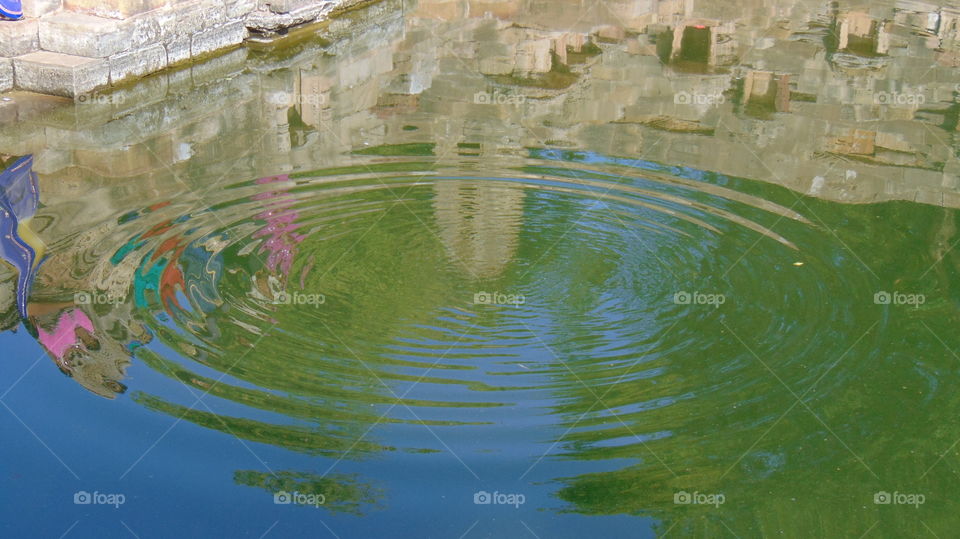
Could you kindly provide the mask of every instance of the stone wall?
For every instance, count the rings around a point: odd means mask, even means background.
[[[0,91],[16,89],[69,97],[77,97],[238,45],[252,33],[267,35],[321,19],[334,9],[356,4],[358,0],[24,0],[25,19],[18,21],[0,20]]]

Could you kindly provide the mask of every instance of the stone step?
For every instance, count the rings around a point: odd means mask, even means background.
[[[107,60],[69,55],[54,52],[40,51],[13,58],[15,81],[16,88],[41,93],[74,98],[110,84],[110,65]]]
[[[39,26],[39,35],[40,45],[43,50],[70,55],[92,58],[104,58],[131,48],[138,48],[136,42],[152,36],[133,36],[124,21],[83,14],[61,12],[41,19]],[[152,37],[156,39],[158,35]]]
[[[219,0],[167,0],[176,4],[123,19],[109,18],[80,13],[62,12],[39,19],[39,43],[42,50],[92,58],[108,58],[124,52],[141,50],[159,43],[174,49],[189,50],[195,55],[193,41],[203,50],[206,46],[200,41],[213,43],[227,41],[226,45],[238,44],[246,35],[245,31],[239,31],[243,26],[242,18],[244,9],[252,9],[252,4],[241,1],[224,2]],[[182,60],[181,55],[175,55],[171,63]]]
[[[125,19],[135,15],[183,2],[185,0],[112,0],[108,2],[101,0],[63,0],[63,8],[67,11],[114,19]]]
[[[39,49],[38,26],[38,21],[34,19],[24,19],[16,21],[9,21],[5,20],[0,23],[0,56],[5,57],[13,57],[33,52]]]
[[[62,0],[22,0],[22,6],[24,17],[29,19],[34,18],[38,18],[52,13],[58,10],[62,7]]]

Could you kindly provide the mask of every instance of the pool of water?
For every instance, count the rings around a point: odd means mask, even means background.
[[[16,93],[0,104],[4,232],[0,380],[3,537],[566,537],[619,536],[948,537],[957,524],[960,423],[958,275],[958,10],[919,3],[871,5],[768,3],[647,6],[630,2],[383,2],[270,45],[252,44],[212,60],[71,103]]]

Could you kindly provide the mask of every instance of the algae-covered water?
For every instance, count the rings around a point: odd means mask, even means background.
[[[71,104],[12,93],[17,119],[0,127],[5,172],[0,399],[2,489],[0,535],[7,537],[890,537],[951,536],[958,523],[960,324],[956,71],[950,64],[957,17],[946,7],[796,3],[643,7],[640,3],[385,2],[292,35],[278,45],[242,48],[210,61]]]

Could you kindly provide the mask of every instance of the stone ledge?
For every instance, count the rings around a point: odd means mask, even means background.
[[[273,4],[254,10],[246,17],[246,26],[252,31],[264,33],[272,33],[280,30],[315,21],[333,10],[336,2],[330,1],[321,2],[298,2],[297,4],[309,4],[301,7],[294,7],[287,5],[291,3],[280,4],[286,11],[278,12]]]
[[[74,13],[59,13],[41,19],[39,27],[39,38],[41,48],[46,51],[92,58],[104,58],[120,52],[130,47],[131,36],[122,30],[121,21]]]
[[[7,21],[5,20],[0,23],[0,56],[7,57],[18,56],[39,50],[38,24],[37,20],[24,19],[17,21]]]
[[[184,37],[180,38],[177,38],[164,44],[167,56],[167,65],[172,66],[186,61],[191,58],[190,47],[191,49],[191,39],[188,37]]]
[[[82,57],[44,51],[40,51],[13,58],[15,79],[15,86],[20,89],[47,94],[74,98],[108,84],[110,80],[110,66],[106,60]]]
[[[237,21],[192,36],[191,40],[190,51],[191,57],[196,57],[235,45],[241,44],[247,35],[247,29],[243,21]]]
[[[63,0],[63,9],[73,12],[92,15],[100,17],[115,19],[124,19],[177,3],[176,1],[166,0],[114,0],[107,2],[100,0]]]
[[[248,28],[275,35],[284,29],[316,21],[323,18],[337,8],[364,3],[370,0],[110,0],[24,0],[24,8],[33,10],[41,17],[20,22],[4,21],[0,24],[0,63],[6,59],[5,73],[13,72],[13,87],[43,93],[72,97],[129,79],[146,75],[235,47],[249,36]]]
[[[225,3],[208,0],[188,0],[174,9],[161,11],[155,15],[159,23],[160,29],[160,39],[167,43],[171,38],[184,37],[190,37],[207,29],[223,25],[228,22],[227,9]]]
[[[158,43],[142,49],[126,52],[109,58],[110,74],[110,83],[115,84],[123,80],[134,77],[142,76],[162,70],[167,66],[167,51],[163,44]]]

